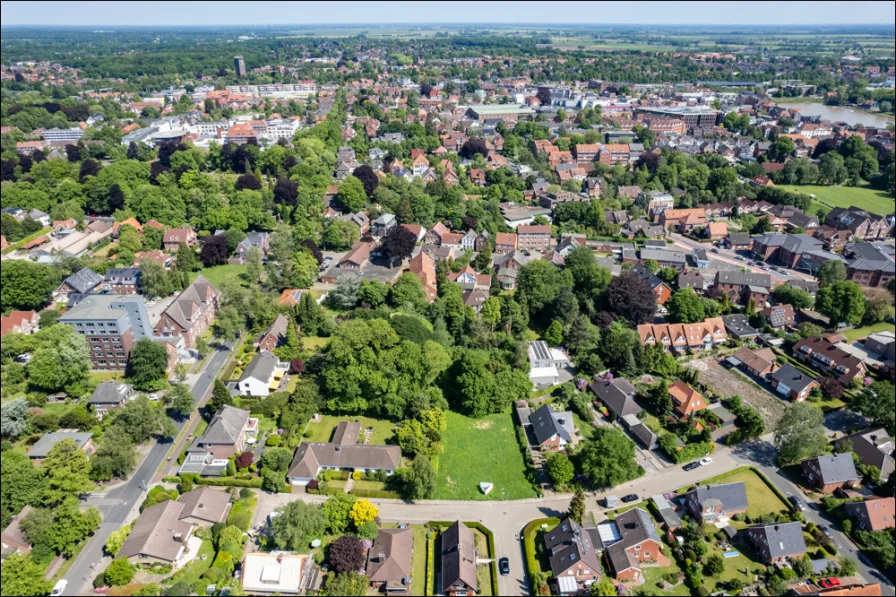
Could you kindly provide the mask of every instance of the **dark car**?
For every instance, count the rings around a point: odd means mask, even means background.
[[[620,501],[627,503],[637,501],[639,498],[637,494],[629,494],[622,497]]]
[[[824,533],[825,537],[826,535],[829,539],[832,538],[832,533],[831,529],[827,526],[823,525],[819,525],[818,528]]]
[[[690,471],[700,467],[701,466],[699,462],[700,461],[695,461],[684,465],[683,470],[686,471]]]
[[[788,498],[794,511],[797,512],[802,512],[806,510],[805,504],[799,499],[795,496],[791,495]]]
[[[506,556],[499,559],[499,570],[501,575],[508,575],[510,572],[509,560]]]

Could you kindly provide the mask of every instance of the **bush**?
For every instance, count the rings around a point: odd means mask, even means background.
[[[273,434],[267,438],[265,443],[266,447],[276,447],[281,445],[282,441],[282,437],[277,434]]]
[[[121,558],[115,560],[111,563],[103,574],[103,578],[106,584],[110,586],[123,586],[129,584],[133,578],[135,571],[135,567],[126,559]]]
[[[362,475],[361,471],[355,470],[352,474],[352,479],[356,481],[361,479],[361,475]]]

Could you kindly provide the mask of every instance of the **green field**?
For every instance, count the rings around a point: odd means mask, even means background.
[[[777,188],[792,192],[814,195],[816,203],[828,208],[857,206],[879,215],[886,215],[894,211],[894,199],[887,192],[874,189],[867,185],[859,187],[811,185],[777,185]]]
[[[362,425],[362,432],[358,439],[361,444],[363,437],[363,430],[373,427],[373,432],[370,443],[375,444],[385,444],[393,435],[394,423],[390,421],[360,416],[344,416],[322,415],[321,421],[309,423],[308,429],[312,436],[304,439],[311,442],[329,442],[338,423],[344,421],[359,421]]]
[[[885,331],[896,331],[896,327],[892,324],[886,322],[882,322],[873,325],[847,330],[843,333],[848,342],[853,342],[864,338],[873,333]]]
[[[238,278],[243,286],[248,286],[248,283],[243,276],[247,266],[238,264],[233,265],[227,264],[205,268],[199,272],[191,274],[191,281],[195,279],[200,273],[215,287],[220,288],[220,284],[226,279],[236,277]]]
[[[525,477],[525,463],[516,439],[513,421],[510,413],[495,414],[481,419],[474,419],[446,410],[447,430],[443,436],[444,451],[438,458],[437,486],[433,499],[479,500],[523,499],[535,497],[535,491]],[[489,496],[483,495],[478,486],[480,482],[494,482],[494,488]]]

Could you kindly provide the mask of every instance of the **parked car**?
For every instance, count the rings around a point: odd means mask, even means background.
[[[67,587],[68,581],[64,579],[60,579],[55,585],[50,595],[54,597],[59,596],[63,594]]]
[[[695,461],[684,465],[683,470],[686,471],[691,471],[700,467],[701,465],[699,461]]]
[[[506,557],[502,557],[499,561],[499,570],[501,575],[509,575],[510,571],[509,559]]]
[[[787,499],[791,503],[792,509],[796,512],[803,512],[806,510],[806,506],[800,499],[795,496],[789,495]]]
[[[160,398],[160,394],[156,393],[151,393],[150,395],[149,393],[148,399],[151,401],[158,401]]]
[[[704,457],[699,461],[699,465],[702,466],[706,466],[713,463],[713,458],[711,457]]]
[[[714,248],[710,250],[712,251],[710,252],[715,253],[719,253],[719,250],[716,248]]]
[[[627,503],[633,502],[638,500],[639,499],[638,495],[633,493],[634,494],[629,494],[622,497],[621,500],[622,502]]]
[[[832,536],[832,532],[830,528],[830,527],[823,525],[819,525],[818,528],[830,539]]]
[[[820,580],[818,584],[823,588],[836,588],[841,586],[841,582],[840,582],[839,578],[829,578]]]

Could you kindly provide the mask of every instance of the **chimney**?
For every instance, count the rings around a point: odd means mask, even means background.
[[[201,503],[197,506],[201,509],[205,508],[204,507],[204,503]]]
[[[336,444],[335,447],[335,451],[339,452],[340,450],[341,452],[341,448],[340,444]]]
[[[780,527],[781,526],[776,524],[774,528],[776,530],[774,531],[779,531]]]

